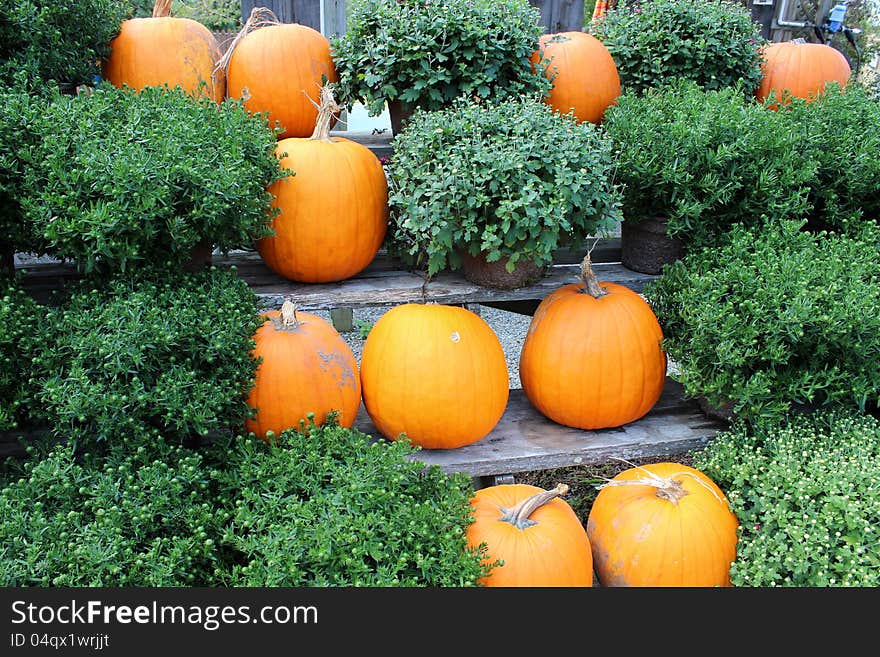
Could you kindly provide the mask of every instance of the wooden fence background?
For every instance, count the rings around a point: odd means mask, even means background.
[[[294,22],[310,26],[328,36],[339,34],[345,31],[347,0],[241,0],[242,20],[246,20],[254,6],[262,6],[271,9],[282,22]],[[552,33],[565,31],[580,30],[583,24],[584,0],[530,0],[530,4],[541,10],[541,23],[547,32]]]

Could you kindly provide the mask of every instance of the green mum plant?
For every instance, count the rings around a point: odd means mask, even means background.
[[[518,260],[526,259],[540,266],[550,263],[557,247],[582,241],[585,237],[612,229],[619,218],[619,192],[614,183],[615,161],[611,143],[600,129],[589,123],[579,123],[570,115],[561,115],[547,105],[529,97],[496,101],[457,98],[447,109],[434,112],[416,111],[406,129],[396,139],[390,169],[393,183],[389,200],[392,211],[392,238],[396,249],[409,261],[426,265],[430,275],[448,267],[459,268],[464,251],[474,256],[485,252],[488,263],[507,258],[506,269],[512,272]]]
[[[223,251],[251,246],[255,240],[270,234],[271,196],[266,187],[291,172],[282,168],[275,154],[276,136],[261,115],[250,115],[239,100],[228,99],[219,105],[206,98],[195,100],[180,88],[149,87],[137,92],[104,84],[90,94],[57,98],[41,114],[36,124],[42,137],[31,152],[20,203],[27,218],[38,227],[51,255],[75,261],[84,273],[108,273],[144,269],[178,269],[189,261],[197,247],[215,247]]]
[[[362,101],[373,115],[380,113],[385,102],[400,101],[406,106],[435,110],[445,107],[453,98],[463,95],[498,96],[547,92],[550,84],[543,75],[532,68],[530,60],[542,31],[539,11],[524,0],[450,0],[441,2],[429,0],[356,0],[350,5],[346,34],[331,40],[333,56],[339,79],[341,98],[347,102]]]
[[[793,408],[839,404],[862,410],[876,406],[880,396],[880,279],[880,263],[876,251],[880,230],[875,224],[866,224],[857,237],[806,232],[803,221],[785,221],[762,229],[735,227],[723,246],[690,253],[682,260],[666,267],[661,277],[646,286],[645,293],[664,330],[664,350],[678,365],[677,378],[691,397],[704,397],[714,406],[732,405],[733,414],[743,419],[776,418]]]
[[[97,290],[82,286],[49,319],[46,330],[51,339],[39,372],[39,387],[36,393],[53,434],[93,442],[161,436],[170,442],[186,443],[209,434],[240,431],[251,412],[246,400],[259,365],[250,352],[254,349],[253,335],[262,322],[255,296],[235,271],[212,268],[197,274],[180,274],[160,282],[114,279]]]
[[[637,223],[649,217],[666,217],[668,233],[691,247],[715,244],[734,223],[755,224],[802,216],[810,207],[810,186],[815,181],[816,163],[803,149],[803,138],[792,122],[754,102],[747,102],[736,87],[707,92],[692,81],[680,80],[662,89],[651,89],[640,95],[625,93],[605,114],[605,128],[619,155],[617,176],[623,187],[623,213],[625,222]]]
[[[121,23],[128,15],[130,8],[127,3],[114,0],[0,0],[0,80],[10,81],[17,71],[26,71],[31,78],[68,84],[93,84],[95,76],[100,73],[99,61],[110,54],[110,43],[119,31]]]
[[[731,0],[652,0],[648,2],[621,0],[616,6],[586,28],[608,48],[617,66],[623,92],[638,93],[680,79],[692,80],[703,88],[711,90],[739,85],[743,94],[752,95],[762,80],[760,49],[767,40],[761,37],[759,27],[742,3]]]
[[[227,451],[227,466],[221,476],[221,488],[232,506],[232,516],[224,534],[223,545],[239,554],[224,584],[238,586],[312,586],[451,587],[474,586],[491,568],[484,548],[467,548],[466,529],[472,521],[470,501],[473,491],[469,477],[462,474],[446,475],[436,466],[428,467],[411,457],[418,451],[407,440],[375,441],[359,431],[338,426],[333,418],[318,427],[310,420],[307,433],[288,429],[268,444],[253,438],[239,438]]]
[[[759,587],[876,587],[880,584],[880,538],[880,489],[876,484],[880,475],[880,423],[874,417],[839,410],[797,415],[762,423],[754,427],[738,426],[715,437],[704,450],[693,451],[694,466],[706,473],[723,489],[740,524],[737,555],[730,572],[732,585]]]

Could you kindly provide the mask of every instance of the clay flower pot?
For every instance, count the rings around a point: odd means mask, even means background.
[[[464,277],[471,282],[486,287],[496,289],[514,289],[523,287],[533,284],[542,278],[546,270],[546,266],[538,266],[532,261],[521,259],[517,261],[513,272],[507,272],[506,264],[509,258],[505,257],[493,262],[487,262],[483,253],[475,257],[466,252],[462,256],[462,269]]]

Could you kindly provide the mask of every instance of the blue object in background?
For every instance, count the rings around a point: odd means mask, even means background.
[[[840,3],[833,7],[828,17],[828,30],[835,33],[841,31],[847,10],[847,5]]]

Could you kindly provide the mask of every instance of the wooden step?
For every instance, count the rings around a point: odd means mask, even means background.
[[[727,424],[706,418],[694,401],[686,400],[681,385],[668,378],[663,393],[653,409],[643,418],[619,428],[588,431],[562,426],[547,419],[532,406],[521,389],[511,390],[507,407],[503,416],[492,432],[478,442],[454,449],[422,449],[412,457],[429,465],[436,465],[446,472],[463,472],[475,478],[605,462],[615,457],[630,460],[638,458],[666,456],[704,447]],[[362,405],[355,424],[356,428],[374,437],[381,437]]]

